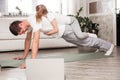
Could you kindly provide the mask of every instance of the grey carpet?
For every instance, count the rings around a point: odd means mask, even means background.
[[[105,56],[104,53],[100,52],[98,53],[73,53],[67,54],[69,53],[65,54],[55,55],[50,55],[40,56],[41,59],[50,58],[64,58],[64,61],[67,62],[81,61],[84,61],[93,59],[106,58],[109,56]],[[1,60],[0,62],[0,66],[5,68],[14,67],[12,68],[16,67],[19,67],[20,64],[24,63],[24,60]]]

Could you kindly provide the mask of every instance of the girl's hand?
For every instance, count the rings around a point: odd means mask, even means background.
[[[59,32],[58,25],[55,19],[54,19],[50,22],[53,27],[53,30],[49,31],[43,34],[45,34],[49,36],[55,34]]]
[[[50,32],[47,32],[43,34],[50,36],[51,35]]]

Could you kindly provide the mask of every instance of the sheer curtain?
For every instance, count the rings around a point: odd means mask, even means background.
[[[7,0],[8,2],[7,1],[8,7],[7,5],[8,9],[7,7],[8,12],[18,12],[17,8],[16,10],[16,6],[17,6],[21,9],[23,13],[34,13],[35,11],[35,9],[36,5],[40,4],[44,4],[47,8],[49,12],[58,13],[66,15],[71,14],[75,14],[78,9],[76,8],[79,7],[80,1],[78,0]]]
[[[116,5],[117,3],[117,13],[119,13],[120,11],[120,0],[117,0]]]
[[[44,4],[47,8],[49,12],[57,13],[61,13],[61,0],[32,0],[33,2],[32,8],[33,6],[33,11],[35,11],[35,6],[39,4]]]
[[[7,7],[8,12],[17,12],[19,11],[15,8],[18,7],[22,10],[22,12],[28,13],[32,13],[36,11],[35,10],[36,5],[40,4],[44,4],[48,9],[49,12],[58,13],[62,13],[62,2],[61,1],[63,0],[8,0],[7,5],[8,3],[8,9]]]

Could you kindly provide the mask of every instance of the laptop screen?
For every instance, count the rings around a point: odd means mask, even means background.
[[[27,80],[64,80],[64,59],[60,58],[56,58],[50,59],[52,58],[48,59],[26,59],[26,72]]]

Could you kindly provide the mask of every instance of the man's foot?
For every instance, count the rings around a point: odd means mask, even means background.
[[[97,49],[96,49],[95,53],[99,52],[101,50]]]
[[[111,55],[114,48],[114,47],[113,43],[110,48],[105,54],[107,56]]]

